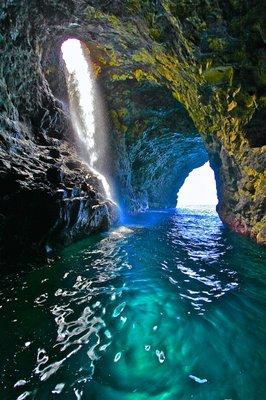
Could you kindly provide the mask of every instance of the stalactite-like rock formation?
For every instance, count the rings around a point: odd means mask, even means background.
[[[1,185],[0,216],[1,252],[8,247],[15,248],[20,252],[29,248],[38,250],[52,243],[72,239],[82,234],[106,227],[114,220],[115,209],[105,198],[99,182],[82,162],[75,147],[73,130],[68,115],[68,99],[60,47],[64,40],[71,37],[79,38],[87,47],[94,65],[95,75],[104,97],[109,118],[110,146],[109,172],[117,189],[117,195],[128,208],[139,209],[148,206],[167,206],[173,204],[173,191],[177,191],[187,175],[194,167],[204,163],[207,156],[198,138],[199,132],[204,140],[217,181],[219,202],[218,211],[224,222],[236,231],[249,235],[260,243],[265,243],[265,130],[263,122],[265,114],[265,52],[264,11],[261,2],[241,1],[228,2],[151,0],[144,1],[132,0],[107,1],[5,0],[0,7],[0,44],[1,48],[0,71],[0,181]]]

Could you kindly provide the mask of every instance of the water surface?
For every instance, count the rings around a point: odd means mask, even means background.
[[[0,399],[35,399],[142,400],[253,400],[266,398],[265,361],[265,298],[266,274],[264,262],[265,250],[247,239],[225,231],[217,215],[206,210],[171,210],[150,212],[130,218],[125,225],[106,233],[79,242],[66,248],[47,263],[18,274],[10,274],[2,278],[0,289],[0,334],[1,340]]]

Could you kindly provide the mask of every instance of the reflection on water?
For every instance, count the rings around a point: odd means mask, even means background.
[[[69,247],[46,265],[22,275],[7,277],[2,281],[0,306],[1,328],[1,374],[0,399],[86,399],[109,400],[240,399],[263,399],[266,393],[265,377],[265,312],[265,269],[263,265],[264,250],[248,240],[225,231],[216,214],[208,210],[174,210],[166,212],[151,212],[130,218],[126,225],[106,234],[82,241]]]

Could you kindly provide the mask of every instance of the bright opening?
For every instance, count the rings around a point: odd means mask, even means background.
[[[63,43],[61,49],[68,73],[67,85],[68,85],[70,101],[70,108],[72,120],[77,136],[79,142],[87,150],[86,154],[88,154],[86,161],[89,164],[90,168],[101,181],[107,196],[107,197],[111,198],[111,193],[110,186],[105,177],[97,169],[97,162],[102,155],[99,146],[96,142],[95,105],[95,92],[96,90],[94,82],[92,67],[84,55],[81,43],[78,39],[69,39]],[[75,107],[75,102],[73,99],[73,84],[78,93],[78,101],[81,112],[80,118],[82,119],[82,127],[77,123],[77,119],[73,111]],[[97,136],[100,137],[99,132],[97,132]]]
[[[187,208],[195,206],[214,206],[218,203],[216,188],[216,184],[213,170],[210,166],[209,162],[207,162],[201,167],[197,168],[192,171],[186,179],[178,194],[177,203],[177,208]]]

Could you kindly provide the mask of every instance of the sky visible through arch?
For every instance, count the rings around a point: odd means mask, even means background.
[[[192,171],[186,179],[178,194],[177,203],[177,207],[181,207],[205,205],[215,206],[218,201],[217,199],[216,184],[214,176],[214,173],[208,161],[201,167],[197,168]]]

